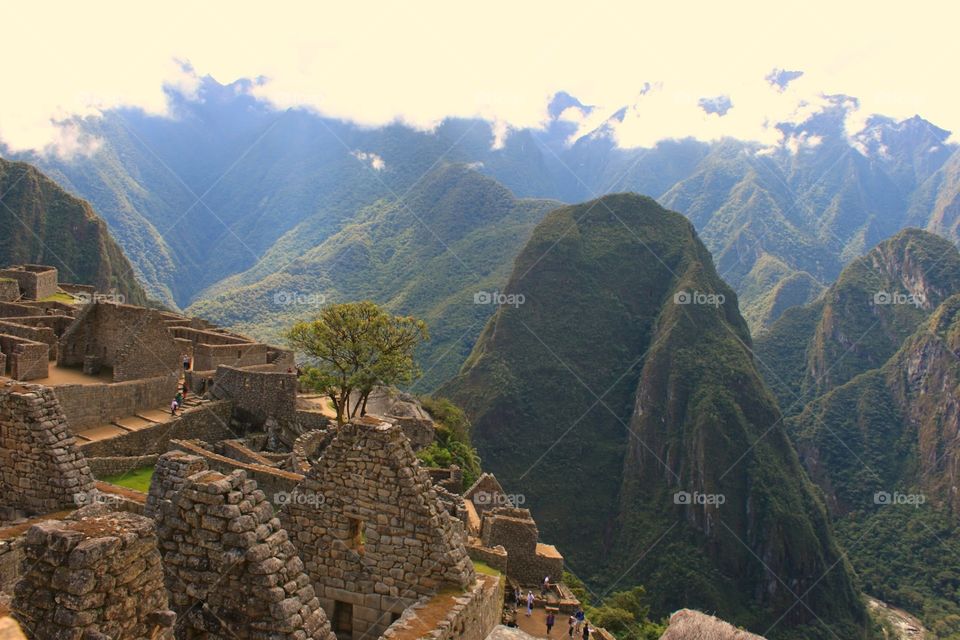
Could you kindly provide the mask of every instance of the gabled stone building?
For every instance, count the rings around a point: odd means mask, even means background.
[[[438,500],[428,475],[418,464],[410,444],[401,427],[370,417],[360,418],[341,427],[323,455],[294,492],[281,516],[339,638],[346,640],[380,636],[403,611],[424,596],[430,597],[445,587],[464,589],[473,584],[476,576],[465,546],[465,534],[462,524],[446,512]]]

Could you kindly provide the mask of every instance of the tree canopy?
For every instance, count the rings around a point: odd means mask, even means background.
[[[286,339],[293,348],[305,354],[311,363],[302,371],[301,382],[306,386],[330,397],[340,424],[365,412],[368,397],[374,388],[381,385],[407,385],[422,374],[414,358],[415,347],[429,338],[426,323],[413,317],[391,315],[372,301],[364,301],[330,305],[321,310],[316,319],[297,323],[286,332]]]

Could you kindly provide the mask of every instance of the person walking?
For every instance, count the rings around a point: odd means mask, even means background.
[[[546,615],[546,620],[547,636],[550,637],[552,629],[555,623],[555,614],[551,611]]]
[[[182,392],[178,392],[175,397],[175,400],[178,406],[178,408],[183,406],[184,398]]]
[[[532,590],[528,590],[527,599],[527,607],[526,616],[531,616],[533,608],[534,600],[534,596]]]
[[[588,623],[585,623],[583,628],[583,632],[582,636],[583,640],[589,640],[590,633],[591,631]]]
[[[171,413],[172,417],[177,415],[177,411],[179,407],[179,406],[175,397],[171,402]]]
[[[549,576],[546,576],[543,581],[541,588],[541,595],[546,596],[546,595],[550,588],[550,580]]]
[[[571,640],[573,639],[576,622],[576,619],[574,615],[570,615],[568,618],[568,638]]]
[[[576,622],[575,631],[580,634],[585,618],[585,614],[582,608],[578,608],[575,614]]]

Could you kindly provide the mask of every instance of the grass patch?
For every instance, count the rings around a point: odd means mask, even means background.
[[[487,564],[481,561],[473,561],[473,565],[476,571],[481,574],[497,577],[502,576],[501,572],[491,567]]]
[[[148,492],[154,470],[154,466],[144,467],[122,474],[107,476],[100,479],[105,482],[144,493]]]
[[[73,296],[64,292],[58,292],[46,297],[41,300],[43,302],[47,302],[54,301],[63,302],[69,304],[73,304],[77,301]]]

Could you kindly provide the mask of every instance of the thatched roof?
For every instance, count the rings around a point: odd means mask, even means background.
[[[682,608],[671,616],[667,631],[662,635],[660,640],[766,640],[760,636],[741,630],[720,619],[700,612]]]

